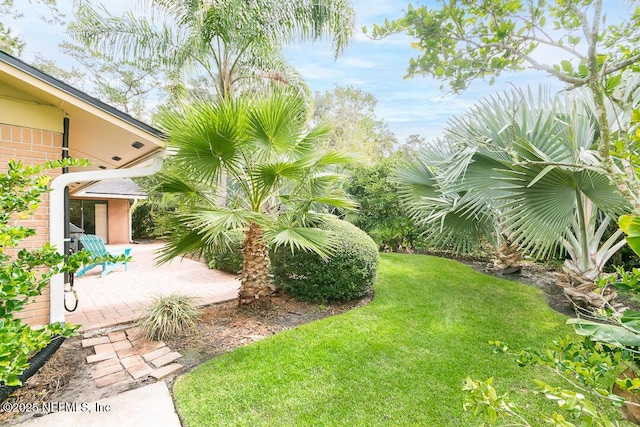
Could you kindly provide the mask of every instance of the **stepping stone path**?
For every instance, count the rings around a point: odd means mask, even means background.
[[[94,354],[87,356],[87,362],[92,365],[92,377],[97,387],[104,387],[133,381],[150,376],[159,380],[179,370],[184,366],[174,362],[182,356],[180,353],[173,351],[162,342],[147,340],[139,328],[135,327],[124,330],[112,332],[106,335],[82,340],[82,348],[93,347]]]

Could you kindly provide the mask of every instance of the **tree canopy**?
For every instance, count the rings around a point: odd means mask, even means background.
[[[71,35],[89,46],[107,54],[143,64],[159,60],[174,83],[177,91],[181,90],[188,74],[207,74],[219,97],[232,97],[234,88],[250,87],[260,82],[301,80],[293,68],[287,64],[282,54],[283,46],[297,40],[317,40],[323,37],[331,38],[336,56],[348,46],[353,30],[354,12],[348,0],[297,0],[284,2],[273,0],[166,1],[162,0],[147,0],[148,12],[142,16],[129,12],[120,17],[111,15],[105,7],[93,8],[88,1],[80,1],[76,11],[77,20],[71,27]]]
[[[330,125],[331,129],[323,143],[326,148],[337,149],[359,154],[366,160],[372,160],[389,155],[392,151],[397,140],[385,121],[377,117],[375,110],[377,104],[377,100],[374,95],[352,86],[335,87],[333,91],[315,92],[313,119],[315,123],[326,123]]]

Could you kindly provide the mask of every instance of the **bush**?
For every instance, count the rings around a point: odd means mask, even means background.
[[[371,288],[375,279],[378,262],[378,255],[377,244],[365,233],[350,223],[337,219],[330,219],[322,228],[332,232],[337,240],[337,249],[330,259],[324,259],[315,253],[299,251],[293,254],[287,250],[279,250],[271,254],[271,264],[275,284],[291,295],[302,300],[313,301],[339,300],[345,301],[357,298],[366,294]]]
[[[205,251],[204,256],[209,268],[216,269],[227,272],[237,274],[242,270],[243,259],[242,254],[242,250],[244,238],[244,233],[240,232],[231,232],[229,236],[231,240],[230,245],[227,251],[219,252]]]
[[[395,172],[401,165],[402,160],[398,155],[389,158],[385,158],[372,165],[362,166],[353,169],[346,190],[359,204],[360,208],[357,214],[348,214],[345,219],[369,234],[382,250],[399,251],[407,249],[421,249],[424,243],[421,235],[424,230],[412,220],[406,207],[400,203],[399,194],[399,186],[392,178]]]
[[[70,160],[48,162],[43,166],[27,166],[10,159],[7,171],[0,175],[0,384],[15,386],[22,384],[19,377],[29,366],[29,356],[43,348],[56,336],[68,337],[75,333],[78,326],[55,324],[36,329],[22,322],[18,313],[48,286],[51,278],[57,274],[74,271],[88,259],[87,252],[79,252],[66,259],[48,242],[38,248],[24,245],[25,240],[36,234],[36,230],[22,225],[15,219],[28,219],[36,212],[42,195],[50,191],[49,183],[52,178],[45,175],[46,171],[63,167],[84,165],[86,162]]]
[[[194,302],[194,298],[177,294],[170,295],[156,298],[144,316],[138,321],[138,325],[143,331],[147,339],[152,340],[163,340],[174,335],[183,333],[195,327],[195,322],[199,315],[198,310]]]

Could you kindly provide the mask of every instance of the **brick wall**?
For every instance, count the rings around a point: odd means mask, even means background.
[[[0,124],[0,172],[5,172],[8,168],[6,162],[10,159],[20,160],[27,165],[36,165],[41,164],[48,160],[55,160],[61,158],[62,137],[61,133],[9,125]],[[19,221],[24,226],[36,229],[36,235],[25,241],[23,246],[30,249],[39,247],[49,240],[49,195],[45,194],[36,213],[32,217]],[[19,316],[32,326],[49,324],[49,290],[48,288],[39,296]],[[57,175],[60,171],[51,171],[50,175]]]

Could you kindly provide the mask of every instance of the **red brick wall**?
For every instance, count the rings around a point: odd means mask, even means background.
[[[3,124],[0,124],[0,174],[8,169],[7,164],[8,159],[20,160],[27,165],[37,165],[42,164],[47,160],[55,160],[61,158],[62,137],[61,133],[46,131]],[[24,242],[23,247],[30,248],[37,248],[49,240],[49,196],[45,193],[39,207],[33,216],[19,222],[24,226],[36,229],[36,235]],[[49,291],[47,287],[41,296],[36,298],[34,303],[30,304],[19,316],[31,325],[44,325],[49,323]],[[62,171],[51,171],[50,175],[57,175]]]

